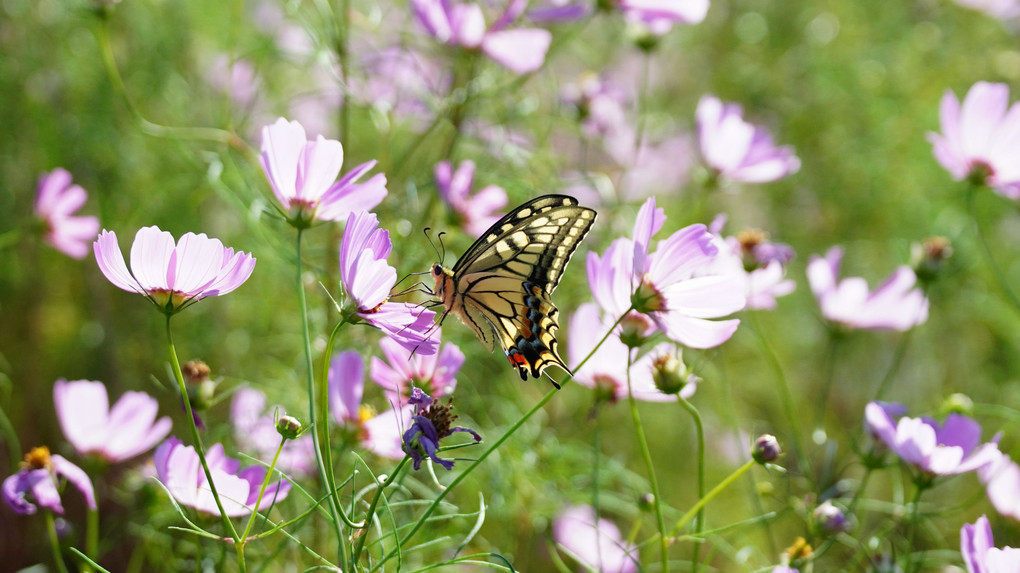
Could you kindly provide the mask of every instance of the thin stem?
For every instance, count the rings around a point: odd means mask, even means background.
[[[99,513],[98,509],[88,509],[86,516],[86,539],[85,552],[86,556],[94,560],[98,555],[99,518]]]
[[[328,381],[330,362],[332,358],[334,345],[336,337],[341,328],[349,322],[349,316],[345,315],[332,331],[328,339],[324,355],[324,363],[320,380],[318,406],[320,423],[317,427],[317,431],[321,431],[321,437],[322,450],[327,477],[327,483],[340,518],[343,523],[354,530],[362,526],[354,523],[344,510],[339,496],[339,492],[337,488],[332,459],[332,450],[329,439],[328,420],[328,406],[329,402],[328,389]]]
[[[237,545],[244,545],[248,538],[254,525],[255,519],[258,515],[258,509],[261,505],[261,502],[269,483],[273,476],[276,465],[283,448],[287,440],[287,438],[281,436],[281,441],[270,465],[266,472],[258,495],[254,504],[253,510],[241,538],[241,542]]]
[[[44,511],[50,545],[53,559],[58,572],[63,573],[68,573],[68,572],[61,553],[60,542],[57,533],[53,512],[49,510]]]
[[[340,67],[340,74],[342,86],[342,97],[340,113],[340,141],[346,144],[350,133],[350,106],[348,102],[350,98],[348,69],[350,57],[349,50],[350,20],[350,0],[340,0],[339,28],[336,49]]]
[[[379,502],[386,487],[392,484],[410,458],[405,455],[398,465],[382,484],[377,487],[376,491],[364,520],[364,528],[367,529],[373,521],[374,516]],[[352,562],[352,569],[356,568],[359,559],[369,534],[366,530],[359,537],[353,553]]]
[[[19,439],[16,431],[5,411],[0,406],[0,430],[9,453],[9,467],[13,468],[17,468],[22,458],[22,452]]]
[[[166,314],[166,331],[168,343],[168,348],[173,372],[177,381],[186,412],[187,424],[191,432],[195,448],[208,484],[224,524],[231,537],[235,542],[239,541],[238,534],[224,509],[210,470],[207,463],[203,444],[196,423],[180,364],[176,352],[171,329],[171,314]]]
[[[633,396],[630,369],[633,363],[633,349],[628,349],[627,375],[628,400],[630,412],[635,428],[639,449],[645,464],[654,501],[654,506],[656,521],[660,544],[661,571],[669,572],[668,548],[668,539],[665,534],[665,524],[662,509],[662,502],[653,461],[637,408],[637,402]]]
[[[916,489],[914,497],[911,503],[912,505],[910,531],[909,537],[911,549],[916,547],[916,534],[920,517],[919,502],[921,496],[924,491],[930,487],[931,483],[927,478],[921,477],[916,483]],[[913,571],[918,565],[914,558],[916,552],[911,551],[907,571]]]
[[[246,563],[244,554],[244,550],[245,544],[243,539],[241,542],[235,544],[235,553],[237,557],[238,568],[242,573],[246,571]]]
[[[976,208],[976,197],[977,191],[983,187],[981,185],[973,184],[968,188],[967,200],[968,211],[974,223],[975,230],[984,256],[994,275],[1001,289],[1007,297],[1016,311],[1020,312],[1020,299],[1010,285],[1003,271],[996,262],[994,258],[986,236],[978,218]]]
[[[758,312],[753,311],[749,313],[752,330],[756,336],[767,360],[772,368],[779,383],[783,409],[791,427],[791,442],[794,455],[804,475],[810,475],[810,467],[801,440],[802,430],[800,426],[800,415],[794,405],[794,400],[784,368],[776,351],[763,332]]]
[[[399,552],[401,548],[418,532],[446,496],[450,492],[479,466],[503,443],[507,440],[529,419],[546,405],[560,389],[553,388],[542,398],[462,472],[453,478],[449,485],[441,491],[410,530],[398,542],[395,548],[377,563],[370,571],[376,571]],[[576,371],[583,367],[608,338],[627,315],[633,308],[632,306],[620,316],[596,345],[580,363],[572,369]],[[573,377],[572,373],[559,383],[562,389]]]
[[[689,510],[679,519],[670,533],[671,538],[705,507],[709,502],[751,468],[757,462],[750,460],[714,487],[707,495],[703,497]]]
[[[303,229],[298,229],[296,240],[296,277],[302,326],[303,348],[306,367],[306,386],[309,404],[309,423],[315,430],[313,434],[313,443],[319,475],[327,494],[334,527],[337,538],[339,563],[346,563],[346,546],[341,528],[339,515],[342,511],[336,495],[333,481],[328,478],[330,474],[324,461],[325,454],[323,450],[324,446],[322,436],[326,431],[324,418],[320,427],[316,420],[315,394],[313,364],[306,297],[303,278],[302,243]]]
[[[875,400],[882,400],[883,397],[891,381],[901,365],[907,349],[910,334],[913,330],[909,330],[902,334],[895,350],[892,361],[885,375],[879,385],[875,395]]]
[[[699,413],[695,407],[689,402],[678,395],[678,401],[691,415],[694,421],[697,433],[698,445],[698,495],[699,499],[704,496],[705,480],[705,444],[703,423]],[[692,573],[697,573],[699,566],[699,554],[702,541],[699,539],[704,528],[704,509],[702,508],[696,516],[695,529],[694,533],[697,538],[694,542],[694,547],[692,561]]]

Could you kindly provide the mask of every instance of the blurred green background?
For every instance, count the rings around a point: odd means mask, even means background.
[[[281,115],[301,119],[311,133],[343,138],[347,168],[375,157],[388,177],[389,196],[377,210],[397,245],[390,260],[401,274],[426,270],[435,258],[421,228],[446,229],[451,252],[462,252],[472,241],[435,199],[432,166],[447,155],[477,162],[476,188],[493,182],[507,189],[512,203],[567,188],[563,176],[586,165],[618,182],[621,170],[602,152],[585,153],[574,113],[560,102],[560,89],[586,71],[606,72],[640,103],[650,140],[693,135],[694,108],[706,92],[744,105],[747,119],[768,127],[779,143],[793,145],[803,165],[798,173],[777,183],[706,191],[696,166],[681,180],[620,193],[655,193],[670,217],[662,234],[727,212],[729,233],[758,226],[799,253],[787,272],[799,286],[775,311],[757,315],[758,331],[775,346],[803,415],[799,423],[814,475],[806,480],[800,467],[784,475],[757,469],[709,507],[708,527],[719,527],[769,511],[781,512],[770,527],[746,526],[713,538],[712,564],[721,570],[754,570],[778,562],[778,554],[800,534],[817,495],[842,479],[860,478],[853,448],[861,446],[863,409],[905,345],[887,398],[907,403],[911,413],[934,412],[949,393],[964,392],[974,400],[987,437],[1002,429],[1002,450],[1017,453],[1017,423],[982,404],[1017,407],[1019,324],[982,260],[964,192],[935,161],[925,134],[938,130],[938,102],[947,88],[961,97],[978,80],[1018,84],[1020,55],[1012,26],[946,1],[714,1],[704,24],[676,28],[649,56],[649,91],[638,96],[643,59],[618,16],[601,15],[590,23],[553,26],[554,46],[545,69],[523,81],[487,62],[477,63],[482,92],[465,111],[470,123],[454,141],[454,126],[442,120],[408,153],[435,113],[447,109],[441,92],[424,97],[425,119],[395,113],[375,99],[354,94],[341,115],[342,85],[366,87],[379,78],[368,62],[386,46],[404,46],[439,70],[464,69],[463,56],[438,46],[415,25],[403,3],[352,2],[347,74],[339,72],[340,3],[159,1],[87,2],[4,0],[0,8],[0,232],[23,228],[22,238],[0,250],[0,402],[17,432],[21,446],[4,443],[0,475],[13,473],[7,452],[43,444],[75,460],[59,431],[51,401],[55,378],[102,380],[114,398],[130,388],[157,395],[183,437],[182,413],[167,380],[162,318],[140,298],[109,285],[90,258],[73,261],[39,241],[30,230],[36,180],[42,172],[64,166],[91,195],[83,213],[99,215],[104,228],[117,231],[125,253],[137,228],[154,224],[176,235],[202,231],[259,259],[253,277],[233,295],[201,302],[173,320],[181,359],[203,358],[227,388],[249,383],[298,416],[307,413],[293,257],[294,231],[272,213],[272,193],[256,161],[260,128]],[[625,404],[592,409],[592,392],[572,383],[449,498],[467,514],[484,491],[488,520],[471,547],[503,554],[521,571],[549,571],[549,521],[569,503],[590,503],[594,439],[598,435],[600,493],[604,511],[625,533],[639,520],[646,540],[655,522],[635,502],[648,489]],[[809,256],[845,245],[844,275],[865,276],[873,286],[909,259],[910,245],[934,234],[949,237],[956,251],[944,275],[930,285],[931,319],[909,334],[857,332],[834,337],[821,319],[802,272]],[[714,351],[684,353],[705,381],[693,401],[705,418],[709,451],[707,484],[714,485],[745,460],[749,438],[768,431],[788,445],[793,427],[781,410],[776,377],[745,312],[734,339]],[[102,483],[105,562],[113,569],[194,569],[195,540],[165,529],[176,521],[163,494],[121,479],[129,472],[119,468]],[[448,322],[444,334],[468,355],[456,395],[461,421],[493,440],[548,390],[546,381],[521,382],[499,354],[488,355],[466,327]],[[696,500],[693,427],[689,416],[675,404],[643,404],[640,409],[673,521]],[[341,227],[327,224],[308,233],[305,279],[317,352],[338,317],[324,291],[339,293],[336,256]],[[942,502],[916,547],[955,550],[960,525],[991,509],[972,475],[939,486],[927,499]],[[616,200],[598,206],[600,220],[574,260],[555,299],[566,315],[588,299],[583,258],[629,231],[640,200]],[[1007,276],[1016,281],[1020,224],[1015,205],[988,192],[977,198],[977,215]],[[0,509],[0,552],[13,570],[46,558],[41,520]],[[145,125],[129,109],[104,66],[100,35],[105,28],[128,98],[147,121],[163,126],[216,128],[240,138],[235,146]],[[215,66],[232,57],[255,65],[254,97],[232,101]],[[902,502],[904,476],[894,471],[875,476],[866,497]],[[452,539],[425,552],[424,562],[446,559],[473,521],[466,517],[440,530]],[[209,441],[230,440],[228,399],[207,414]],[[375,348],[376,332],[348,327],[339,349]],[[295,534],[315,546],[327,530],[308,524]],[[870,531],[886,509],[876,502],[856,533]],[[851,549],[835,548],[818,567],[831,571]],[[1015,524],[993,519],[998,540],[1020,533]],[[829,378],[833,389],[821,417],[817,403]],[[222,548],[203,543],[199,551],[214,563]],[[897,541],[880,540],[868,556],[878,556]],[[154,558],[167,546],[180,558],[161,562]],[[388,472],[393,462],[369,460],[375,472]],[[698,163],[695,144],[680,162]],[[687,559],[690,545],[680,545],[671,555]],[[352,456],[341,456],[342,473],[352,468]],[[68,500],[72,524],[82,508]],[[291,545],[281,556],[304,559]],[[301,511],[293,495],[284,512]]]

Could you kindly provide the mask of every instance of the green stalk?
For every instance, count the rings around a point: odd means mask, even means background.
[[[967,194],[967,208],[972,220],[973,220],[975,229],[983,255],[991,269],[1002,291],[1007,297],[1016,311],[1020,312],[1020,299],[1010,285],[1004,273],[995,260],[986,236],[978,218],[976,209],[975,200],[977,191],[983,187],[981,185],[970,184]]]
[[[59,573],[68,573],[68,571],[62,557],[59,539],[57,534],[53,512],[47,509],[44,512],[52,555],[57,569]]]
[[[240,541],[238,545],[243,547],[249,536],[255,521],[263,497],[274,472],[278,459],[287,440],[287,438],[281,436],[281,441],[275,454],[271,464],[267,470],[258,495],[254,504],[253,509]]]
[[[170,325],[172,315],[166,314],[166,330],[168,342],[168,347],[173,373],[177,380],[186,411],[187,423],[192,435],[195,449],[198,455],[208,484],[226,529],[235,543],[239,540],[237,532],[224,509],[207,463],[203,444],[197,427],[184,378],[176,352]]]
[[[665,524],[663,516],[661,496],[650,451],[637,408],[637,403],[633,395],[630,372],[633,361],[633,349],[628,348],[627,371],[627,383],[630,412],[634,425],[640,451],[648,473],[649,482],[654,500],[654,506],[657,528],[660,540],[661,571],[669,572],[668,547],[669,543],[665,533]]]
[[[364,520],[364,528],[367,529],[373,521],[374,515],[379,501],[385,489],[393,483],[410,458],[405,455],[398,465],[382,484],[378,485],[376,491]],[[352,562],[352,569],[356,568],[366,541],[369,535],[365,530],[359,537],[353,553]]]
[[[92,559],[96,559],[98,555],[99,515],[98,507],[97,509],[88,509],[86,517],[86,556]],[[91,567],[86,569],[91,572]]]
[[[670,534],[671,538],[682,528],[706,506],[709,502],[751,468],[756,463],[753,459],[747,462],[718,484],[705,496],[700,499],[695,505],[678,520]]]
[[[678,395],[678,401],[691,415],[694,421],[696,427],[698,443],[698,495],[699,499],[704,496],[705,480],[705,444],[703,423],[699,413],[695,407],[689,402]],[[701,534],[704,528],[704,507],[697,512],[695,527],[695,536],[699,538],[694,541],[694,548],[692,560],[692,573],[697,573],[699,566],[699,554],[702,541],[700,540]]]

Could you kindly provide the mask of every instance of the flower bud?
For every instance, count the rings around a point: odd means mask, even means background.
[[[655,506],[655,496],[651,493],[645,493],[638,497],[638,506],[640,510],[646,512],[650,512],[654,510]]]
[[[823,531],[827,533],[835,533],[847,531],[850,525],[842,509],[832,504],[831,500],[828,500],[816,507],[812,514],[813,519],[816,525]]]
[[[679,394],[685,399],[693,395],[694,386],[699,379],[692,373],[688,369],[682,360],[670,353],[658,356],[653,360],[652,369],[653,380],[657,388],[666,395]]]
[[[939,409],[943,415],[947,415],[951,413],[955,413],[969,416],[973,416],[973,400],[966,395],[961,393],[954,393],[944,400]]]
[[[774,461],[778,458],[782,451],[775,436],[767,434],[763,434],[756,439],[752,448],[751,456],[758,463],[763,465]]]
[[[914,270],[919,279],[923,282],[929,282],[935,279],[943,270],[948,260],[953,254],[951,242],[945,237],[936,236],[924,239],[921,243],[915,243],[911,247],[910,265]]]
[[[302,425],[296,418],[288,415],[278,418],[276,425],[276,430],[283,438],[291,440],[295,439],[301,435],[302,431]]]
[[[193,360],[183,364],[181,370],[188,385],[188,397],[194,409],[200,411],[206,410],[215,403],[215,396],[218,383],[210,378],[211,370],[207,364],[200,360]]]

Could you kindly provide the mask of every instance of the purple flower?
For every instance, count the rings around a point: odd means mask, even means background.
[[[865,408],[865,420],[869,430],[902,460],[917,467],[928,475],[951,475],[978,470],[995,461],[1001,455],[994,441],[979,445],[981,429],[977,422],[965,416],[952,412],[941,425],[929,418],[911,418],[905,416],[894,422],[892,413],[900,406],[871,402]]]
[[[376,416],[371,408],[362,404],[364,388],[364,369],[362,357],[355,351],[348,351],[335,355],[331,361],[328,376],[328,389],[330,406],[337,423],[349,430],[360,445],[376,455],[391,459],[401,459],[404,455],[401,445],[402,439],[401,433],[410,423],[412,407],[406,404],[398,405],[394,408]]]
[[[89,509],[96,510],[97,506],[93,486],[90,479],[83,470],[59,455],[50,455],[49,449],[43,446],[34,448],[26,454],[19,471],[5,479],[0,489],[4,500],[15,512],[23,515],[34,514],[37,510],[37,504],[58,514],[64,513],[60,498],[58,479],[62,477],[81,492]],[[34,502],[30,501],[29,494]]]
[[[756,230],[745,231],[734,237],[721,238],[721,231],[726,219],[726,215],[718,215],[709,227],[709,231],[717,237],[715,243],[720,252],[716,260],[716,270],[721,274],[728,274],[743,282],[746,299],[746,308],[772,310],[777,306],[776,298],[787,295],[795,290],[796,284],[791,280],[785,278],[785,266],[793,257],[793,250],[787,245],[769,243],[767,234]]]
[[[979,477],[986,487],[986,493],[992,504],[999,513],[1020,521],[1020,467],[1004,453],[991,463],[979,470]]]
[[[1015,161],[1020,149],[1020,105],[1009,106],[1009,87],[1005,84],[979,82],[972,86],[963,102],[962,107],[952,91],[947,90],[942,99],[940,109],[941,134],[929,133],[928,138],[933,145],[933,151],[937,160],[957,180],[968,178],[976,182],[988,185],[1001,195],[1014,200],[1020,199],[1020,162]]]
[[[617,6],[627,20],[643,23],[653,34],[660,35],[667,33],[674,24],[697,24],[704,20],[709,7],[709,0],[619,0]]]
[[[184,445],[176,437],[170,437],[159,446],[155,453],[155,465],[157,478],[179,504],[191,507],[199,511],[215,515],[219,512],[198,456],[193,447]],[[222,444],[216,443],[206,451],[206,460],[226,516],[236,517],[252,513],[268,468],[258,465],[242,469],[239,461],[225,456]],[[292,485],[286,480],[271,480],[257,509],[262,510],[285,498]]]
[[[608,520],[598,518],[593,508],[586,505],[568,507],[553,522],[553,538],[559,547],[587,570],[611,573],[631,573],[639,570],[638,553],[636,546],[624,540],[615,524]]]
[[[81,259],[87,255],[89,242],[95,239],[100,227],[98,218],[93,216],[74,216],[87,200],[87,193],[81,186],[71,184],[72,175],[61,167],[39,177],[35,202],[35,216],[45,223],[45,240],[53,247],[72,258]]]
[[[733,181],[747,183],[760,183],[778,180],[799,170],[800,162],[790,146],[777,147],[768,131],[743,120],[741,106],[734,104],[725,104],[713,96],[703,96],[699,102],[696,113],[699,141],[702,155],[706,163],[723,177]]]
[[[908,266],[902,265],[881,285],[870,293],[864,278],[854,277],[838,280],[843,251],[839,246],[830,248],[824,259],[813,255],[807,266],[807,278],[825,318],[851,328],[875,330],[886,329],[905,331],[927,321],[929,302],[921,290],[914,287],[916,280],[915,272]]]
[[[129,459],[149,450],[169,434],[172,424],[169,416],[156,420],[158,401],[144,392],[125,392],[111,410],[106,389],[103,383],[84,380],[68,381],[61,379],[55,382],[53,390],[54,401],[58,419],[65,436],[79,454],[95,453],[112,463]]]
[[[343,147],[339,141],[326,139],[320,135],[315,141],[308,141],[304,129],[300,123],[279,118],[274,124],[264,127],[262,133],[262,148],[260,161],[277,197],[291,222],[298,227],[306,227],[316,220],[341,221],[354,212],[371,209],[378,205],[387,194],[385,176],[379,173],[363,183],[355,183],[377,163],[371,160],[358,166],[337,181],[343,162]]]
[[[476,166],[471,160],[465,160],[453,171],[451,161],[442,161],[435,167],[435,177],[439,194],[445,203],[451,207],[460,219],[464,230],[474,237],[479,237],[494,223],[500,218],[500,211],[508,202],[505,190],[497,185],[489,185],[470,196]]]
[[[651,239],[661,228],[666,218],[662,209],[656,209],[655,198],[651,196],[640,209],[634,227],[633,240],[617,239],[601,258],[592,252],[587,259],[589,284],[596,299],[611,317],[619,317],[630,307],[647,316],[670,339],[691,348],[710,348],[726,342],[737,328],[739,320],[712,321],[707,319],[723,317],[744,307],[743,283],[728,275],[717,274],[712,268],[718,253],[713,237],[701,223],[685,227],[659,243],[655,252],[649,253]]]
[[[249,254],[226,247],[217,239],[212,239],[203,234],[186,233],[175,245],[171,234],[153,226],[139,229],[131,248],[131,273],[127,268],[114,231],[103,231],[92,246],[100,269],[109,281],[121,289],[142,294],[165,313],[175,313],[205,297],[227,294],[241,285],[249,278],[257,260]]]
[[[273,459],[282,439],[277,429],[276,419],[277,415],[273,410],[266,412],[266,396],[262,391],[247,387],[236,390],[231,403],[231,420],[233,424],[235,440],[240,449],[267,463]],[[312,436],[306,434],[287,441],[284,445],[277,462],[277,466],[281,472],[311,475],[315,468],[315,454]],[[281,410],[278,417],[282,417],[286,414]]]
[[[799,573],[799,570],[793,568],[786,565],[779,565],[772,569],[771,573]]]
[[[627,373],[628,353],[638,354],[638,349],[630,349],[622,342],[617,333],[609,336],[596,353],[580,368],[574,370],[574,379],[582,385],[596,390],[597,394],[612,403],[628,397]],[[612,320],[601,317],[596,303],[583,303],[571,317],[568,341],[568,352],[570,363],[578,364],[591,352],[613,324]],[[658,402],[675,401],[675,396],[666,394],[657,388],[653,378],[653,368],[656,357],[673,352],[673,344],[662,343],[635,360],[630,368],[631,390],[636,400]],[[684,386],[680,394],[684,399],[692,397],[697,386],[692,383]]]
[[[510,0],[505,12],[491,25],[487,27],[481,7],[477,3],[466,4],[456,3],[452,0],[412,0],[412,8],[415,16],[428,33],[443,43],[470,49],[479,49],[490,58],[516,74],[535,72],[542,66],[551,41],[550,31],[541,29],[525,28],[509,30],[505,29],[520,17],[529,0]]]
[[[1005,547],[1000,549],[995,547],[991,529],[987,517],[983,515],[973,524],[965,524],[961,529],[961,551],[968,573],[1017,573],[1020,561],[1020,548]]]
[[[414,470],[419,470],[422,462],[426,457],[448,470],[453,469],[453,461],[438,458],[439,441],[456,432],[469,433],[477,443],[483,438],[474,431],[464,427],[452,427],[452,422],[458,417],[452,413],[452,399],[448,399],[447,404],[434,404],[432,399],[419,388],[413,388],[408,403],[415,408],[410,427],[404,433],[402,439],[404,452],[412,458]]]
[[[451,394],[456,387],[456,376],[465,359],[464,355],[456,345],[447,343],[439,352],[429,355],[419,355],[408,350],[391,339],[386,338],[379,342],[387,361],[372,357],[370,375],[373,381],[383,388],[392,401],[406,400],[409,396],[412,387],[417,387],[436,398]],[[432,335],[434,339],[441,340],[441,331],[437,328]]]
[[[574,82],[565,85],[561,92],[561,98],[565,104],[575,107],[585,135],[590,137],[599,136],[606,136],[625,129],[632,131],[625,112],[626,96],[622,90],[610,81],[594,73],[585,73]]]
[[[435,313],[414,304],[388,302],[389,293],[396,283],[396,270],[386,262],[392,247],[388,231],[378,228],[378,220],[375,214],[359,211],[349,215],[340,248],[340,260],[341,280],[346,293],[356,306],[356,316],[380,329],[403,347],[419,354],[430,355],[437,351],[438,343],[432,340],[430,333]]]

